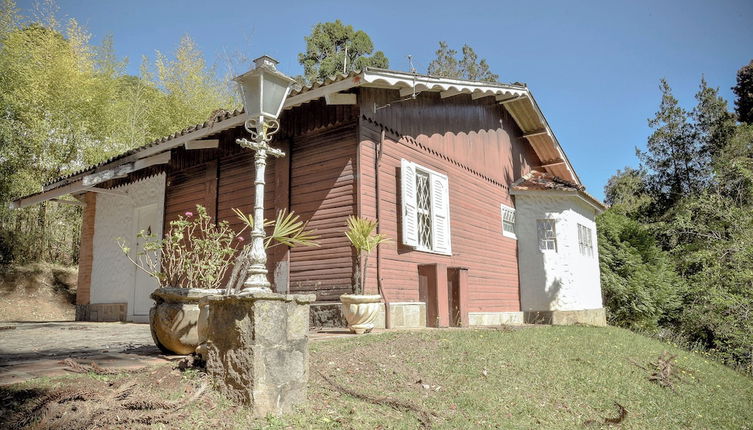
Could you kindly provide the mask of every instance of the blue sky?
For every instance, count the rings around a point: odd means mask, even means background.
[[[636,166],[635,147],[643,147],[650,132],[646,119],[653,116],[660,102],[659,78],[666,78],[683,104],[690,109],[701,75],[731,103],[736,71],[753,59],[753,0],[685,1],[477,1],[472,2],[414,1],[345,2],[341,1],[172,1],[58,0],[61,17],[75,17],[92,35],[96,44],[107,34],[113,34],[117,54],[130,58],[129,73],[137,73],[141,55],[154,56],[154,51],[173,52],[181,36],[188,33],[198,44],[209,62],[224,67],[223,55],[241,53],[251,58],[266,53],[281,61],[280,68],[291,76],[302,72],[296,54],[305,49],[304,38],[316,23],[338,19],[368,33],[377,48],[385,52],[393,69],[408,70],[407,54],[413,55],[417,70],[424,73],[441,39],[457,50],[467,42],[505,82],[526,82],[588,190],[601,199],[604,184],[615,171],[626,166]],[[25,15],[31,10],[31,1],[17,1]]]

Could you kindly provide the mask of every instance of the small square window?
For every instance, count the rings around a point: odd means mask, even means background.
[[[551,219],[539,219],[537,222],[537,227],[539,246],[540,250],[545,251],[557,251],[557,247],[555,225],[555,220]]]
[[[583,256],[593,257],[593,248],[592,233],[591,229],[578,223],[578,240],[580,252]]]
[[[503,204],[501,205],[502,225],[502,232],[504,236],[516,239],[515,226],[515,209],[509,206]]]

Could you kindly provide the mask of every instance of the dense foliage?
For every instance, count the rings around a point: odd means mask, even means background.
[[[659,110],[649,122],[654,131],[648,140],[646,152],[638,151],[642,164],[638,169],[627,168],[610,179],[605,192],[610,209],[598,218],[603,291],[610,321],[615,325],[667,334],[691,347],[710,351],[726,362],[749,372],[753,371],[753,216],[753,126],[742,115],[738,118],[730,112],[726,101],[703,78],[695,98],[697,103],[692,112],[682,109],[666,81],[661,82],[662,99]],[[746,102],[740,100],[746,93],[736,90],[738,111]],[[738,85],[746,72],[747,66],[738,73]]]
[[[310,35],[305,37],[306,45],[306,52],[298,54],[299,62],[304,68],[304,76],[298,79],[304,83],[310,83],[325,79],[338,73],[347,73],[367,67],[374,67],[385,68],[389,67],[389,61],[381,50],[374,52],[374,46],[372,40],[364,31],[354,30],[352,26],[343,24],[339,19],[333,22],[318,23],[314,27]]]
[[[450,49],[448,45],[445,41],[439,41],[439,48],[436,52],[436,58],[427,66],[427,73],[434,76],[461,79],[489,82],[497,82],[499,79],[499,75],[493,73],[485,59],[478,60],[478,56],[473,49],[473,48],[466,44],[462,48],[462,58],[457,58],[458,53],[455,49]]]
[[[218,107],[230,108],[237,104],[228,86],[216,77],[213,69],[207,67],[195,43],[187,36],[181,40],[172,59],[158,52],[154,63],[142,58],[140,77],[125,74],[126,60],[116,58],[111,37],[106,38],[100,47],[92,45],[85,30],[73,18],[64,26],[55,20],[54,9],[34,18],[20,17],[12,0],[3,0],[0,6],[0,202],[0,263],[38,261],[42,260],[71,264],[77,260],[80,217],[80,207],[50,202],[11,212],[6,203],[14,198],[39,191],[45,183],[182,128],[208,119],[212,110]]]

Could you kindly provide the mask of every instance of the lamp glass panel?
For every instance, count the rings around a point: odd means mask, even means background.
[[[264,75],[262,92],[263,94],[263,103],[262,110],[265,115],[275,118],[277,117],[284,101],[288,87],[288,82],[285,80],[273,75]]]
[[[258,75],[252,75],[244,78],[241,84],[245,110],[248,115],[255,116],[261,114],[262,105],[261,101],[262,93],[261,91],[262,77]]]

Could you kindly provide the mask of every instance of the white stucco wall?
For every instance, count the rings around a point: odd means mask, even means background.
[[[133,321],[135,268],[122,252],[115,240],[119,237],[126,238],[133,247],[136,230],[134,212],[136,208],[157,203],[159,220],[156,230],[152,232],[161,238],[163,228],[164,208],[165,174],[161,174],[117,188],[118,191],[125,191],[128,195],[115,195],[100,193],[96,195],[96,207],[93,243],[93,258],[91,282],[91,303],[128,303],[128,319]]]
[[[521,304],[521,311],[566,311],[602,308],[596,225],[594,221],[596,213],[594,208],[574,196],[553,196],[543,192],[534,194],[515,195],[516,217],[516,230],[518,239]],[[537,219],[556,219],[556,228],[557,250],[540,251],[538,242]],[[579,223],[591,229],[593,244],[593,256],[585,256],[580,253],[577,227]]]

